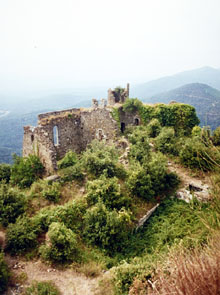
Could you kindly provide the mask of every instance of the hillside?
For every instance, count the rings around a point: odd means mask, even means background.
[[[209,86],[205,84],[197,83],[191,83],[193,84],[188,84],[173,90],[153,96],[151,99],[146,99],[143,101],[147,102],[156,103],[160,102],[164,103],[168,103],[171,101],[175,101],[184,103],[192,105],[195,107],[202,126],[209,125],[213,130],[220,125],[220,91]]]
[[[59,162],[56,174],[46,178],[40,158],[32,154],[25,158],[17,157],[13,165],[0,165],[0,211],[0,295],[8,289],[6,294],[66,295],[70,294],[101,295],[135,295],[140,294],[159,295],[172,294],[179,295],[184,293],[174,293],[175,288],[187,290],[186,295],[217,295],[220,288],[220,277],[219,268],[220,254],[219,247],[220,211],[219,201],[220,133],[210,136],[201,128],[196,125],[198,121],[193,107],[181,104],[159,105],[152,106],[146,105],[135,99],[128,99],[123,105],[118,106],[118,114],[122,116],[121,109],[130,117],[132,112],[139,116],[143,124],[139,126],[133,125],[114,139],[114,144],[106,144],[105,140],[101,141],[95,140],[91,142],[83,153],[77,154],[70,150]]]
[[[149,98],[154,95],[180,87],[186,84],[193,83],[202,83],[207,84],[211,86],[220,90],[220,70],[208,67],[201,68],[189,71],[185,71],[174,75],[165,77],[155,80],[146,83],[140,84],[133,88],[132,93],[132,97],[137,97],[142,100],[143,99]]]

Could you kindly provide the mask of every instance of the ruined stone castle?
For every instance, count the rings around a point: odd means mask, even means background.
[[[107,142],[113,142],[121,132],[123,133],[127,125],[139,125],[140,119],[136,113],[125,113],[119,106],[119,118],[120,122],[118,122],[113,118],[112,113],[113,107],[118,106],[126,101],[129,96],[129,84],[127,84],[127,89],[115,88],[114,90],[108,89],[108,100],[102,99],[100,103],[95,99],[93,99],[91,108],[76,108],[65,110],[45,113],[38,115],[38,124],[36,127],[28,126],[24,126],[23,151],[23,157],[27,156],[31,154],[35,154],[39,156],[48,173],[52,172],[57,169],[57,160],[61,159],[70,149],[78,153],[84,150],[89,143],[94,139],[103,140]]]

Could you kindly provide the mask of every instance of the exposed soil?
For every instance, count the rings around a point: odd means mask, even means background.
[[[98,282],[100,278],[88,278],[81,274],[77,273],[72,269],[59,270],[46,265],[39,260],[35,261],[25,261],[17,259],[7,255],[6,258],[7,263],[17,279],[22,274],[28,277],[24,282],[19,282],[19,279],[15,280],[15,286],[8,289],[7,295],[18,294],[22,294],[26,287],[30,285],[34,281],[53,281],[59,289],[63,295],[90,295],[94,294],[98,286]]]

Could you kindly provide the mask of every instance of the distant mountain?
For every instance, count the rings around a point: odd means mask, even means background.
[[[178,87],[182,86],[186,84],[195,83],[202,83],[207,84],[211,86],[220,90],[220,69],[216,69],[209,67],[205,67],[197,69],[183,72],[170,76],[165,77],[135,86],[135,87],[131,88],[131,97],[137,97],[142,100],[143,99],[149,98],[154,95],[160,93],[171,90]]]
[[[167,92],[162,93],[154,96],[149,99],[144,99],[145,102],[156,103],[160,102],[164,103],[168,103],[171,101],[175,101],[193,105],[196,108],[197,114],[201,122],[201,126],[209,125],[213,130],[220,125],[220,91],[205,84],[197,83],[191,83]]]

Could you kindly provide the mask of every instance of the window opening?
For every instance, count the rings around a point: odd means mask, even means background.
[[[53,128],[53,141],[55,146],[59,144],[58,132],[58,128],[59,127],[55,126]]]

